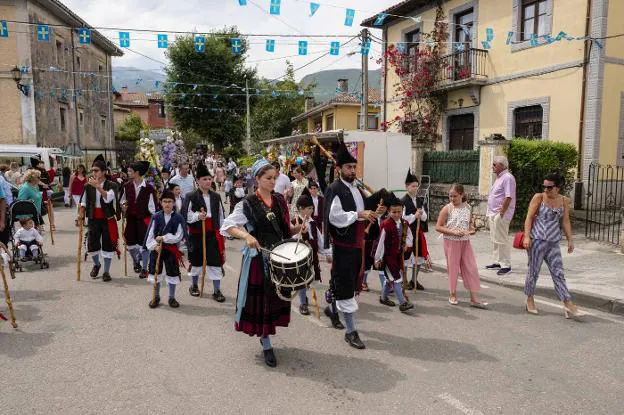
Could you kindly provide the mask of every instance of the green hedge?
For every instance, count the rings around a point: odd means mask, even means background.
[[[478,185],[479,181],[479,150],[455,150],[453,151],[439,151],[425,152],[423,160],[423,174],[431,176],[431,182],[440,183],[460,183],[466,185]]]
[[[565,185],[561,192],[568,195],[573,187],[574,177],[574,170],[577,164],[578,154],[574,145],[550,141],[519,138],[513,138],[506,152],[508,157],[510,170],[516,179],[517,188],[516,193],[517,199],[515,216],[513,221],[515,226],[521,226],[524,222],[530,201],[534,194],[542,191],[542,184],[545,175],[549,173],[559,173],[565,177]]]

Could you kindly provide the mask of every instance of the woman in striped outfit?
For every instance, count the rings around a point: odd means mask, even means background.
[[[557,295],[564,305],[564,313],[566,318],[578,318],[584,315],[571,300],[564,276],[560,244],[562,227],[568,241],[568,253],[572,253],[575,247],[573,242],[571,225],[569,215],[569,199],[559,194],[565,180],[558,174],[547,174],[543,183],[544,192],[535,194],[530,204],[525,223],[523,247],[528,250],[529,262],[524,291],[527,296],[526,311],[531,314],[538,314],[534,300],[535,289],[542,263],[546,262],[552,278]]]

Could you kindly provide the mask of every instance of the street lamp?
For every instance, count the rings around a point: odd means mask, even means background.
[[[28,96],[30,87],[21,83],[22,77],[22,73],[20,69],[16,66],[11,70],[11,74],[13,79],[16,83],[17,88],[26,96]]]

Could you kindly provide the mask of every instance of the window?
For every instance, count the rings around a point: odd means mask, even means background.
[[[459,43],[464,45],[464,50],[470,49],[472,43],[474,20],[474,16],[473,9],[470,9],[462,13],[455,15],[455,27],[454,42]]]
[[[79,126],[82,127],[84,126],[84,113],[81,109],[79,112]]]
[[[522,0],[522,15],[521,19],[522,25],[521,24],[522,40],[529,40],[533,34],[540,36],[548,33],[548,25],[547,0]]]
[[[76,59],[76,70],[79,72],[81,72],[81,60],[80,56],[77,56]]]
[[[58,68],[63,69],[64,69],[64,50],[62,41],[56,40],[56,64]]]
[[[405,37],[406,47],[405,46],[406,59],[405,63],[406,65],[405,70],[406,68],[409,72],[413,72],[416,70],[417,66],[419,48],[419,44],[421,36],[420,29],[407,33]]]
[[[62,132],[66,132],[67,127],[66,126],[66,109],[64,108],[60,108],[60,122],[61,130]]]
[[[538,139],[542,139],[543,117],[543,107],[539,105],[517,108],[514,111],[514,136],[519,137],[524,137]]]
[[[107,127],[107,120],[106,116],[101,116],[101,126],[103,131],[106,131]]]
[[[334,116],[335,115],[331,114],[326,117],[326,126],[325,131],[330,131],[334,129]]]
[[[378,130],[379,125],[379,121],[378,114],[370,114],[368,115],[367,126],[367,130]],[[362,117],[361,113],[357,113],[358,121],[358,126],[362,125],[361,124],[361,117]]]
[[[161,118],[166,118],[166,107],[164,102],[159,102],[158,105],[158,117]]]
[[[322,118],[315,118],[313,121],[313,132],[322,132]]]

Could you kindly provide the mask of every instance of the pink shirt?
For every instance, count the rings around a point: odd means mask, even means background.
[[[514,176],[507,170],[505,170],[499,174],[492,187],[489,194],[488,203],[487,216],[490,217],[494,216],[499,212],[502,207],[503,203],[508,196],[511,200],[509,207],[505,213],[504,219],[511,221],[515,212],[516,202],[516,182]]]

